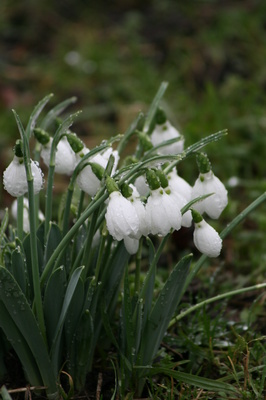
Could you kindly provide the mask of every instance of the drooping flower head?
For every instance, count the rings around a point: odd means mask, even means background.
[[[159,148],[157,153],[166,155],[169,154],[177,154],[182,152],[184,148],[184,140],[178,131],[172,125],[167,119],[165,113],[159,109],[156,115],[156,125],[151,135],[151,141],[154,146],[156,146],[171,139],[180,139],[173,143]]]
[[[156,175],[156,173],[152,170],[148,170],[146,174],[147,180],[151,191],[146,204],[147,222],[149,229],[150,233],[155,235],[166,236],[172,230],[179,230],[181,227],[181,222],[182,218],[181,214],[180,209],[173,198],[165,191]]]
[[[13,160],[6,169],[3,174],[3,179],[4,187],[7,192],[14,197],[19,197],[23,195],[28,192],[28,185],[25,167],[23,160],[23,154],[21,148],[21,142],[22,141],[18,140],[14,149],[15,154]],[[43,186],[43,174],[37,162],[30,160],[30,163],[33,179],[34,192],[35,194],[39,193]]]
[[[81,190],[88,194],[92,197],[96,194],[100,187],[103,174],[108,162],[111,155],[114,157],[114,164],[112,170],[112,175],[114,173],[117,167],[118,161],[119,159],[118,152],[113,150],[112,148],[109,148],[101,154],[97,154],[90,159],[90,163],[83,168],[80,172],[77,177],[77,183]],[[89,149],[83,149],[84,154],[88,153]]]
[[[201,214],[205,212],[208,216],[214,219],[218,218],[228,203],[227,191],[224,185],[214,174],[211,169],[210,163],[207,157],[204,153],[200,153],[197,157],[198,164],[200,173],[192,189],[192,193],[191,198],[194,199],[201,196],[208,194],[212,194],[212,195],[204,199],[197,202],[192,206]]]
[[[139,234],[139,219],[135,209],[130,201],[125,198],[118,189],[118,188],[113,179],[107,176],[106,181],[107,189],[109,193],[109,199],[105,216],[107,228],[109,232],[113,237],[114,239],[119,241],[127,237],[134,238],[138,238]]]
[[[194,243],[197,249],[202,253],[212,258],[219,256],[222,248],[222,240],[216,230],[205,221],[200,214],[196,210],[192,209],[192,214],[195,225],[195,228],[193,236]]]
[[[61,137],[59,143],[57,144],[55,156],[55,172],[61,174],[71,175],[75,169],[76,163],[76,155],[69,143],[66,137],[67,134]],[[41,156],[46,166],[49,167],[51,154],[52,144],[53,140],[48,133],[38,128],[34,130],[34,134],[37,140],[41,143],[42,147],[41,152]]]

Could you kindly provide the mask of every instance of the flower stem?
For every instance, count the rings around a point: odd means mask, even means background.
[[[22,242],[23,238],[23,222],[24,204],[24,196],[21,196],[17,198],[17,234],[20,241]]]
[[[136,257],[136,261],[135,278],[135,292],[136,294],[139,293],[140,287],[140,273],[142,250],[142,245],[143,239],[142,237],[139,241],[139,246],[138,251]]]
[[[266,281],[265,283],[253,285],[253,286],[243,288],[227,292],[213,297],[196,304],[196,305],[190,307],[185,311],[184,311],[171,320],[168,326],[168,328],[172,327],[175,323],[183,318],[189,314],[206,305],[223,299],[229,297],[249,291],[261,289],[266,287]]]

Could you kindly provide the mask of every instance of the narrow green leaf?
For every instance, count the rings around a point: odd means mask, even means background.
[[[21,252],[21,251],[20,247],[16,247],[14,251],[12,252],[11,261],[11,271],[14,278],[17,282],[24,294],[26,294],[26,268],[24,259],[24,255]]]
[[[26,129],[26,135],[28,139],[31,137],[33,130],[36,124],[36,122],[41,112],[53,95],[54,94],[49,94],[40,101],[34,109],[29,119]]]
[[[5,386],[2,386],[0,390],[1,395],[3,400],[12,400],[12,398],[9,394]]]
[[[52,272],[47,284],[44,295],[44,301],[43,305],[44,311],[44,315],[46,326],[47,337],[49,346],[51,346],[61,312],[63,302],[65,293],[66,281],[66,273],[64,267],[61,267]]]
[[[166,368],[162,368],[152,368],[149,373],[151,376],[159,373],[167,375],[172,377],[176,379],[189,385],[195,386],[206,390],[218,392],[234,393],[235,394],[239,392],[233,385],[223,382],[219,382],[219,380],[214,380],[194,375],[187,373],[177,371]]]
[[[87,366],[89,361],[91,357],[92,346],[91,346],[93,335],[93,323],[91,315],[89,311],[90,310],[86,310],[81,319],[77,332],[75,336],[76,348],[76,358],[75,363],[76,367],[75,382],[77,389],[83,389],[85,384],[87,372],[88,372]]]
[[[14,322],[12,317],[2,301],[0,301],[0,316],[1,314],[0,322],[0,326],[8,339],[13,348],[17,354],[21,362],[29,380],[32,385],[41,385],[42,381],[36,361],[25,339]]]
[[[73,294],[72,299],[69,305],[64,325],[64,331],[66,343],[67,348],[70,348],[75,334],[77,330],[80,320],[82,314],[84,310],[84,302],[87,296],[85,298],[84,284],[82,280],[83,279],[79,279],[77,283],[76,288]]]
[[[167,82],[162,82],[157,93],[156,94],[153,100],[147,115],[147,118],[146,118],[143,130],[144,132],[148,132],[149,130],[160,102],[167,88],[168,84]]]
[[[46,345],[44,341],[35,317],[23,293],[11,274],[4,267],[0,266],[0,280],[1,284],[0,289],[0,300],[4,305],[18,331],[19,331],[23,339],[27,344],[33,355],[43,380],[43,385],[49,387],[48,391],[52,393],[57,391],[56,384],[56,376],[53,372]],[[1,322],[3,329],[8,329],[8,326],[1,317]],[[23,359],[21,359],[21,360],[23,364]]]
[[[44,130],[48,130],[47,129],[56,118],[70,105],[76,102],[77,98],[76,97],[72,97],[60,103],[50,110],[47,114],[43,119],[40,125],[40,128]]]
[[[180,300],[182,294],[182,290],[185,283],[192,257],[192,255],[189,255],[182,258],[174,268],[159,295],[149,317],[143,332],[140,364],[149,365],[152,361],[157,352],[168,325]]]
[[[132,352],[134,340],[134,331],[132,317],[132,302],[130,294],[130,289],[128,275],[128,268],[126,268],[124,280],[124,286],[122,306],[122,320],[123,320],[121,324],[123,330],[121,336],[122,336],[122,340],[126,341],[126,343],[124,343],[124,348],[125,352],[128,356],[128,358],[132,365]]]
[[[58,245],[62,239],[62,234],[59,228],[56,224],[51,222],[50,225],[47,238],[47,244],[45,248],[44,259],[44,266],[50,258],[54,252]]]
[[[59,354],[61,341],[61,337],[64,324],[70,304],[74,294],[83,269],[83,267],[78,267],[74,272],[71,277],[67,287],[61,312],[57,325],[55,332],[52,346],[50,351],[53,367],[55,372],[57,372],[59,368]]]

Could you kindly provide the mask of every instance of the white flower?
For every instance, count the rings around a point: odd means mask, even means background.
[[[182,218],[180,210],[176,203],[174,199],[170,196],[161,188],[153,190],[148,198],[146,206],[147,220],[148,225],[150,233],[157,235],[164,236],[168,234],[172,229],[179,230],[181,227],[181,222]]]
[[[7,192],[14,197],[19,197],[23,195],[28,192],[28,184],[27,180],[25,167],[22,159],[14,156],[13,160],[6,169],[3,174],[3,179],[4,187]],[[33,178],[34,192],[36,195],[42,189],[43,183],[43,174],[41,170],[38,165],[38,163],[31,160],[31,169]]]
[[[167,176],[170,189],[176,192],[176,191],[185,198],[188,203],[191,199],[192,191],[192,187],[186,180],[179,176],[176,170],[172,170]]]
[[[132,238],[128,237],[124,237],[124,243],[125,247],[129,254],[133,255],[137,253],[139,246],[139,240],[137,239]]]
[[[77,183],[81,190],[88,194],[92,197],[96,194],[100,187],[101,182],[95,174],[94,174],[90,165],[88,165],[82,169],[77,178]],[[118,163],[119,158],[117,150],[115,152],[112,148],[108,148],[103,154],[97,154],[90,159],[89,160],[90,162],[98,164],[105,169],[107,165],[110,155],[113,154],[115,158],[115,162],[112,170],[112,174],[114,173]],[[89,151],[87,150],[83,153],[85,154]]]
[[[167,177],[168,179],[168,184],[172,195],[176,197],[176,201],[180,209],[182,209],[191,199],[192,188],[187,181],[186,181],[177,174],[176,170],[174,170],[169,173]],[[192,223],[192,217],[191,212],[189,209],[182,217],[182,226],[186,227],[190,227]]]
[[[23,200],[23,228],[24,232],[28,233],[30,231],[29,214],[29,204],[28,199],[24,197]],[[17,219],[17,200],[15,200],[12,204],[11,209],[11,213],[14,219]],[[44,221],[45,218],[42,212],[39,209],[38,216],[39,221]]]
[[[193,236],[194,243],[197,249],[202,253],[210,257],[218,257],[221,251],[222,247],[222,240],[216,230],[212,227],[211,227],[203,218],[201,222],[195,223],[195,228]]]
[[[192,189],[192,199],[196,198],[203,195],[215,193],[203,200],[197,202],[193,206],[196,210],[202,214],[204,211],[210,218],[217,219],[228,203],[227,191],[223,183],[214,175],[212,171],[206,173],[202,174],[201,172]]]
[[[138,177],[137,177],[134,183],[134,184],[138,191],[141,196],[147,196],[149,192],[149,187],[144,176],[142,175]]]
[[[114,191],[109,195],[109,200],[105,217],[108,231],[112,235],[115,240],[121,240],[128,236],[132,238],[137,238],[139,234],[139,220],[136,212],[131,202],[124,197],[122,195],[119,191]]]
[[[76,155],[69,144],[66,137],[64,135],[59,142],[56,149],[55,162],[55,172],[61,174],[71,175],[75,169],[76,163]],[[52,142],[51,138],[48,144],[42,146],[41,156],[46,166],[49,167],[50,161],[50,155]]]
[[[167,121],[164,123],[159,125],[159,124],[156,125],[154,130],[151,135],[151,141],[154,146],[158,145],[168,140],[180,137],[180,140],[169,145],[164,146],[158,149],[158,153],[161,154],[167,155],[168,154],[177,154],[182,152],[184,147],[184,141],[179,132],[173,127],[169,121]]]
[[[148,228],[146,209],[144,204],[141,200],[140,195],[138,191],[134,185],[130,184],[130,188],[134,190],[132,194],[128,199],[132,204],[135,209],[136,213],[137,213],[140,225],[139,227],[138,240],[142,235],[146,237],[149,233],[149,226]]]

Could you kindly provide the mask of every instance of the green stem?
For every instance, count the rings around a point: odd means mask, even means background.
[[[45,229],[44,240],[46,244],[46,242],[48,233],[51,219],[52,219],[52,203],[53,187],[54,177],[55,165],[50,164],[48,172],[47,186],[46,195],[45,214]]]
[[[249,213],[250,213],[266,200],[266,192],[260,196],[236,217],[233,220],[220,234],[220,236],[222,240],[240,223],[246,218]],[[202,255],[196,263],[194,267],[189,274],[183,289],[183,294],[185,291],[190,283],[199,271],[202,266],[208,257],[206,255]]]
[[[23,238],[23,223],[24,205],[24,196],[21,196],[17,198],[17,234],[20,241],[22,242]]]
[[[96,200],[92,201],[89,205],[84,211],[76,222],[63,238],[48,261],[45,267],[40,280],[42,286],[43,285],[54,263],[57,258],[62,256],[63,251],[68,244],[75,235],[80,227],[98,207],[108,198],[108,193],[104,193],[104,188],[99,193],[102,195]]]
[[[97,261],[95,271],[95,280],[96,284],[98,283],[100,274],[100,268],[101,268],[104,251],[106,239],[106,236],[102,236],[101,239],[100,245],[98,253]]]
[[[170,234],[167,234],[162,240],[154,257],[148,272],[145,279],[144,283],[140,292],[140,294],[139,298],[144,298],[147,288],[148,283],[150,278],[156,267],[162,252],[165,245]]]
[[[184,311],[171,320],[168,326],[168,328],[172,327],[175,323],[183,318],[192,312],[196,311],[196,310],[205,306],[206,305],[223,299],[229,297],[243,293],[254,290],[258,290],[266,287],[266,283],[261,283],[263,284],[257,284],[252,286],[239,289],[227,292],[208,299],[201,302],[189,308],[185,311]]]
[[[88,271],[91,259],[91,253],[92,243],[93,237],[95,233],[95,226],[97,221],[99,210],[99,208],[94,212],[90,221],[88,221],[88,232],[87,236],[83,253],[82,264],[85,267],[82,272],[82,276],[84,280],[87,275],[87,271]]]
[[[138,294],[140,290],[140,276],[142,252],[142,247],[143,239],[142,237],[139,241],[139,246],[138,251],[136,257],[136,261],[135,278],[135,293]]]

